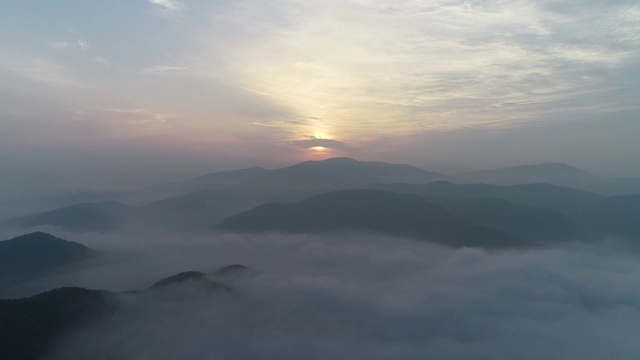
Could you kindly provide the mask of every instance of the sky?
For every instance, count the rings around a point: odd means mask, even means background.
[[[210,172],[258,165],[272,167],[337,156],[425,165],[446,162],[476,169],[551,161],[567,162],[593,171],[640,176],[639,144],[640,130],[640,2],[635,0],[436,0],[430,1],[400,0],[212,0],[63,0],[57,1],[5,0],[0,3],[0,157],[2,194],[22,189],[138,186]]]

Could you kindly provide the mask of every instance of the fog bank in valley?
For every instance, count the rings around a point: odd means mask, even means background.
[[[134,359],[192,359],[217,358],[256,359],[268,356],[281,359],[427,359],[564,359],[568,357],[586,359],[637,359],[640,349],[635,335],[640,331],[640,257],[622,241],[609,241],[591,245],[577,244],[522,250],[492,251],[471,248],[451,249],[419,241],[352,234],[316,236],[271,234],[257,235],[177,235],[168,237],[158,233],[131,233],[115,235],[68,236],[111,255],[81,271],[70,271],[39,281],[38,286],[51,287],[75,285],[116,291],[145,289],[160,278],[189,270],[212,272],[221,266],[239,262],[260,272],[258,276],[236,280],[231,293],[210,293],[193,284],[159,293],[127,294],[119,295],[119,310],[110,320],[100,321],[67,335],[49,355],[50,360],[77,358]]]

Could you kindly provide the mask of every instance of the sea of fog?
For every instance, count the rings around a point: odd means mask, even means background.
[[[121,294],[121,310],[108,320],[100,321],[65,335],[50,355],[51,360],[76,358],[127,359],[556,359],[639,359],[640,311],[640,253],[626,242],[610,240],[588,245],[576,243],[520,250],[489,251],[471,248],[454,249],[412,240],[351,234],[317,236],[272,234],[257,235],[169,234],[148,229],[110,234],[65,234],[58,232],[53,234],[105,252],[103,258],[12,290],[23,297],[58,286],[78,286],[116,291],[143,290],[161,278],[188,270],[211,272],[224,265],[239,263],[259,271],[257,276],[236,281],[232,293],[213,293],[196,289],[171,296]]]

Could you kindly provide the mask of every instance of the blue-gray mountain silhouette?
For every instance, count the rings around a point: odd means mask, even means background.
[[[580,190],[547,184],[532,184],[505,186],[481,184],[463,185],[440,181],[419,185],[411,184],[383,184],[367,186],[372,188],[409,194],[419,195],[427,199],[444,205],[452,199],[466,200],[484,198],[497,198],[513,203],[541,209],[547,209],[563,216],[574,226],[576,238],[587,240],[594,240],[610,235],[616,235],[640,237],[640,222],[635,221],[640,203],[637,196],[606,197]],[[488,213],[473,215],[479,220],[491,214]],[[563,225],[557,229],[562,231]]]
[[[131,195],[141,201],[155,200],[209,189],[230,190],[258,193],[270,196],[274,196],[284,191],[328,191],[351,188],[367,184],[376,183],[401,182],[406,183],[423,183],[436,180],[449,179],[444,175],[427,171],[413,166],[401,164],[393,164],[381,162],[363,162],[348,158],[333,158],[327,160],[303,162],[292,166],[270,170],[262,168],[252,168],[234,171],[219,172],[200,176],[186,181],[155,185]]]
[[[19,236],[9,240],[0,241],[0,280],[17,279],[42,273],[48,272],[61,267],[74,264],[91,258],[96,256],[98,252],[78,243],[61,239],[49,234],[41,232],[35,232],[28,234]]]
[[[278,197],[285,193],[295,191],[315,194],[340,189],[346,189],[372,183],[389,182],[422,183],[439,179],[447,179],[446,176],[408,165],[358,161],[350,158],[334,158],[329,160],[303,162],[292,166],[272,170],[253,168],[202,175],[186,181],[156,185],[146,189],[120,194],[119,200],[136,203],[135,208],[116,202],[83,203],[68,206],[11,220],[5,224],[24,227],[50,225],[77,232],[118,230],[125,222],[142,222],[170,230],[189,231],[205,230],[212,224],[238,212],[246,210]]]
[[[134,209],[127,205],[113,201],[104,201],[106,202],[88,203],[82,203],[58,208],[53,210],[16,218],[3,222],[7,225],[25,228],[47,225],[58,227],[62,229],[78,232],[104,232],[119,229]]]
[[[456,178],[469,182],[502,185],[510,185],[540,183],[545,183],[579,189],[604,195],[629,195],[640,193],[640,178],[626,178],[602,177],[581,169],[562,163],[544,163],[542,164],[524,165],[477,171],[467,172],[455,175]]]
[[[418,196],[377,190],[343,190],[318,195],[299,202],[287,204],[272,203],[259,206],[226,219],[213,228],[227,231],[256,232],[275,231],[295,233],[309,233],[351,231],[375,232],[390,235],[415,238],[437,242],[450,246],[506,247],[524,245],[525,241],[499,230],[469,224],[453,216],[442,208]]]

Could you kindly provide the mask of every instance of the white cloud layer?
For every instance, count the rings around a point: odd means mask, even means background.
[[[260,276],[237,283],[232,294],[214,295],[189,287],[162,295],[123,296],[123,311],[111,319],[71,334],[53,353],[51,359],[106,357],[134,359],[217,358],[254,359],[268,357],[282,359],[513,359],[638,359],[640,347],[635,336],[640,329],[640,267],[637,260],[639,254],[619,244],[573,245],[557,248],[494,252],[467,248],[455,250],[424,243],[398,239],[361,236],[240,236],[230,235],[201,237],[187,234],[166,240],[159,232],[135,236],[125,235],[84,237],[93,247],[120,251],[119,262],[107,263],[48,281],[73,285],[117,288],[126,290],[146,288],[161,277],[188,270],[211,272],[220,266],[241,263],[262,271]]]

